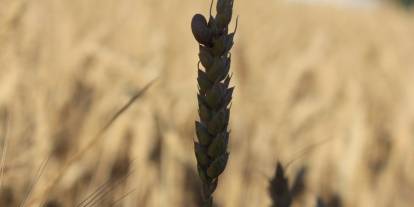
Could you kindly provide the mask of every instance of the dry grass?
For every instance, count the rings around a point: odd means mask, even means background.
[[[75,206],[106,183],[115,188],[95,201],[96,206],[106,206],[129,194],[116,204],[123,206],[195,206],[200,201],[193,149],[193,121],[196,117],[196,100],[197,50],[189,26],[194,11],[208,12],[209,2],[142,0],[75,0],[67,1],[45,0],[40,1],[0,0],[0,112],[8,116],[0,116],[0,146],[3,154],[5,140],[3,135],[7,128],[7,150],[0,194],[0,206],[18,206],[24,199],[39,167],[52,154],[46,167],[26,203],[36,207],[45,201],[48,206]],[[233,102],[231,123],[232,137],[230,146],[231,158],[219,184],[215,197],[218,206],[234,207],[270,206],[270,198],[267,193],[268,181],[273,174],[277,160],[287,161],[299,157],[285,172],[291,178],[304,164],[307,168],[306,192],[295,206],[315,206],[316,196],[326,200],[339,196],[344,206],[360,207],[411,206],[413,202],[414,178],[412,171],[414,167],[414,64],[414,25],[413,16],[390,8],[364,9],[288,4],[268,0],[260,1],[237,0],[235,11],[241,17],[233,57],[234,85],[237,85]],[[85,146],[108,121],[136,92],[159,75],[158,80],[141,100],[120,117],[92,148],[66,171],[65,175],[49,194],[44,193],[65,162]],[[299,156],[301,149],[323,141],[304,156]]]

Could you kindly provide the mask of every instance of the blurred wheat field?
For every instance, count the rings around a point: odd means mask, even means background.
[[[192,36],[189,25],[192,15],[198,12],[208,14],[209,1],[171,0],[86,0],[56,1],[0,0],[0,150],[5,163],[0,182],[0,206],[19,206],[26,197],[25,206],[76,206],[108,180],[116,187],[92,203],[98,206],[199,206],[199,185],[193,152],[194,124],[196,117],[196,91],[197,45]],[[413,206],[414,189],[414,18],[412,14],[391,7],[349,8],[296,4],[268,0],[258,1],[236,0],[235,12],[240,18],[233,58],[233,84],[236,88],[232,107],[230,157],[229,164],[219,183],[215,196],[218,207],[270,206],[267,188],[277,160],[287,163],[294,160],[286,172],[291,178],[301,166],[307,167],[306,192],[294,206],[315,206],[315,197],[341,202],[340,206],[361,207]],[[66,170],[61,180],[50,189],[53,178],[61,172],[63,164],[92,139],[118,109],[124,105],[135,92],[157,77],[155,84],[107,130],[98,143]],[[39,167],[48,162],[40,178],[36,179]],[[303,151],[316,144],[310,151]]]

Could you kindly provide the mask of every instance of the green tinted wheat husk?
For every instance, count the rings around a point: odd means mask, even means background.
[[[217,12],[215,18],[211,14],[211,7],[210,10],[210,16],[208,22],[203,15],[199,14],[194,15],[191,24],[192,31],[195,38],[199,44],[199,60],[198,76],[197,80],[199,88],[198,94],[199,116],[200,120],[195,122],[195,128],[198,141],[194,142],[194,146],[197,163],[198,173],[203,185],[202,192],[205,207],[211,207],[213,202],[212,195],[216,188],[218,181],[218,177],[225,169],[229,155],[227,148],[229,137],[228,125],[230,113],[230,104],[234,88],[229,86],[231,77],[229,74],[231,59],[230,51],[233,45],[234,32],[229,33],[228,26],[232,18],[233,0],[218,0],[216,8]]]

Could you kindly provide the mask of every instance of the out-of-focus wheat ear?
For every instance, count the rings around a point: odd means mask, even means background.
[[[316,201],[316,207],[326,207],[326,206],[323,200],[319,197],[318,197]]]
[[[338,193],[332,192],[328,194],[324,194],[323,196],[318,196],[316,202],[316,207],[342,207],[343,205],[343,203],[341,198]]]
[[[3,179],[5,172],[6,159],[8,146],[8,140],[9,116],[7,110],[4,110],[1,117],[4,123],[2,137],[3,145],[1,149],[0,166],[0,189],[2,189],[3,181]]]
[[[61,180],[68,170],[74,163],[80,159],[91,149],[99,142],[101,137],[112,125],[117,119],[139,99],[142,98],[145,93],[153,84],[157,79],[154,79],[143,87],[142,89],[136,92],[134,96],[132,96],[126,104],[118,110],[92,139],[81,149],[69,158],[63,165],[57,175],[53,178],[51,180],[41,195],[31,200],[28,204],[29,206],[36,202],[44,202],[48,197],[50,193],[54,190],[57,185],[57,183]]]
[[[111,181],[114,182],[123,178],[130,172],[131,168],[132,158],[131,159],[132,147],[133,135],[131,131],[127,131],[123,137],[122,143],[121,144],[118,150],[115,160],[112,165],[110,171],[109,176]]]
[[[272,202],[272,207],[290,207],[292,202],[292,197],[291,192],[289,189],[288,179],[285,175],[285,171],[282,164],[279,161],[277,164],[275,173],[269,184],[268,191],[270,195]]]
[[[50,200],[49,200],[42,206],[45,207],[62,207],[63,205],[58,201],[54,199]]]
[[[17,201],[15,192],[14,192],[12,187],[8,186],[2,186],[0,189],[0,206],[16,206],[16,201]]]
[[[216,7],[217,12],[214,18],[211,14],[211,9],[213,6],[213,1],[210,7],[210,16],[207,20],[203,15],[199,14],[194,15],[191,24],[192,33],[199,44],[199,58],[197,84],[198,82],[198,95],[197,95],[199,110],[199,121],[195,121],[195,128],[197,139],[194,144],[198,173],[202,183],[203,206],[210,207],[213,205],[213,195],[218,183],[218,177],[225,170],[229,156],[228,150],[229,135],[229,131],[228,127],[230,115],[230,105],[232,98],[234,87],[229,87],[231,78],[229,74],[231,62],[231,56],[230,51],[233,46],[235,33],[229,33],[228,26],[232,18],[234,0],[218,0]]]
[[[304,193],[305,189],[305,182],[306,182],[305,178],[307,173],[307,169],[304,167],[303,167],[296,173],[290,192],[292,199],[294,199],[300,196]]]

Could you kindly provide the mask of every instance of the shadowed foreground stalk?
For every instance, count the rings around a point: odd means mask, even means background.
[[[218,177],[225,169],[229,155],[227,148],[229,137],[228,125],[230,113],[230,104],[234,88],[229,86],[231,76],[229,75],[231,56],[229,52],[233,45],[234,32],[229,34],[228,25],[232,18],[233,0],[219,0],[217,3],[217,13],[214,18],[211,14],[211,7],[208,23],[204,16],[200,14],[194,15],[191,25],[192,31],[195,38],[199,44],[199,66],[197,79],[199,88],[198,94],[199,114],[200,121],[196,121],[195,126],[198,141],[194,143],[198,172],[202,182],[202,191],[204,206],[209,207],[213,206],[213,199],[212,195],[216,188],[218,183]],[[204,70],[199,69],[201,64]]]

